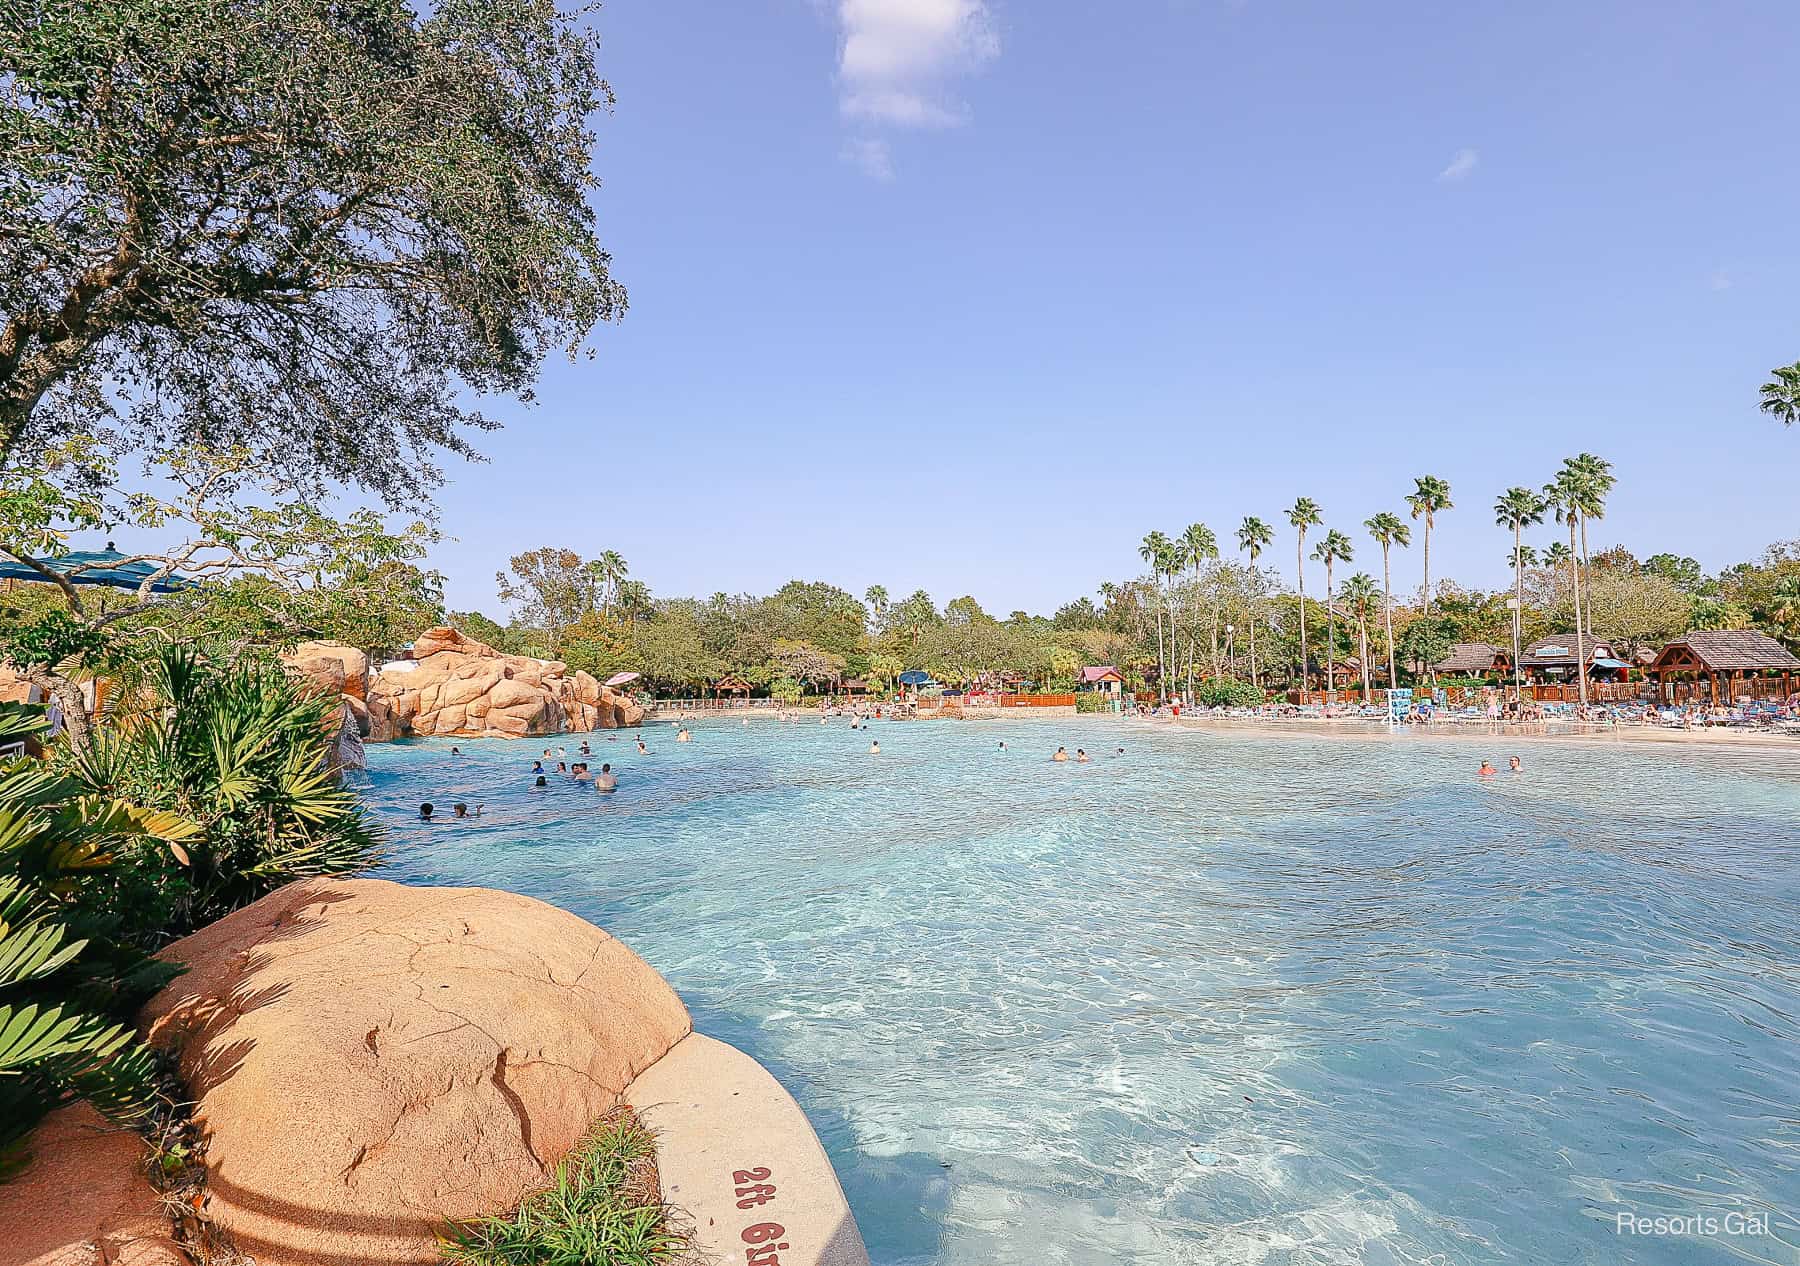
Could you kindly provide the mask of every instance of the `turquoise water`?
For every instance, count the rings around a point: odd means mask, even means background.
[[[418,883],[496,885],[560,904],[620,935],[676,986],[703,1028],[756,1054],[793,1090],[821,1130],[876,1263],[1373,1263],[1800,1263],[1800,749],[1719,752],[1674,747],[1182,733],[1088,718],[1024,723],[876,723],[882,756],[845,723],[701,722],[691,745],[649,728],[650,754],[590,736],[622,778],[616,797],[565,783],[534,793],[527,771],[544,742],[409,743],[371,749],[370,798],[394,823],[388,876]],[[1621,1234],[1619,1214],[1716,1216],[1718,1233]],[[424,828],[409,820],[421,799],[485,801],[482,823]],[[1474,765],[1518,751],[1526,772],[1477,781]],[[1048,761],[1058,742],[1099,754],[1087,767]],[[1737,1226],[1732,1214],[1770,1214],[1768,1230]]]

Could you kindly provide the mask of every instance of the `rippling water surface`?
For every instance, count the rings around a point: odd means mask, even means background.
[[[568,784],[528,791],[540,742],[411,743],[371,749],[371,800],[394,823],[389,876],[412,882],[495,885],[555,902],[616,932],[675,984],[703,1029],[746,1048],[783,1077],[821,1130],[876,1263],[1371,1263],[1800,1263],[1800,751],[1401,739],[1373,741],[1163,731],[1085,718],[1067,723],[877,723],[883,756],[844,723],[702,722],[691,745],[650,728],[650,755],[597,734],[591,744],[621,775],[616,797]],[[1621,1235],[1619,1214],[1717,1216],[1719,1234]],[[408,820],[421,799],[485,801],[481,824],[422,827]],[[1478,782],[1473,766],[1517,750],[1526,772]],[[1771,1214],[1768,1232],[1725,1233],[1731,1214]],[[1057,742],[1097,754],[1089,766],[1051,764]]]

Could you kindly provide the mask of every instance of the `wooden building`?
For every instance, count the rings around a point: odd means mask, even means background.
[[[1762,699],[1789,698],[1800,679],[1800,660],[1773,638],[1752,629],[1692,631],[1665,646],[1645,671],[1656,681],[1658,698],[1665,702],[1688,702],[1704,699],[1709,703],[1728,705],[1738,698]]]

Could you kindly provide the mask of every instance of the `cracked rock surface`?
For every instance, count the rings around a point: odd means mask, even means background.
[[[423,888],[361,878],[293,883],[163,951],[189,970],[147,1005],[142,1018],[154,1045],[174,1049],[208,1141],[209,1214],[259,1266],[319,1266],[436,1262],[436,1232],[445,1221],[508,1209],[556,1163],[633,1079],[692,1029],[688,1013],[667,982],[619,941],[573,915],[529,898],[485,889]]]

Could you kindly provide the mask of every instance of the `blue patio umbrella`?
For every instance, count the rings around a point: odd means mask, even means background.
[[[932,683],[932,677],[928,672],[921,670],[907,670],[898,675],[897,681],[904,685],[919,686]]]
[[[139,560],[132,560],[109,545],[102,551],[76,551],[54,558],[39,560],[44,567],[66,576],[71,583],[79,585],[96,585],[132,591],[138,590],[146,579],[158,570],[155,564]],[[0,579],[49,583],[39,571],[9,558],[0,561]],[[167,594],[191,587],[195,582],[175,572],[157,579],[148,589],[152,593]]]

